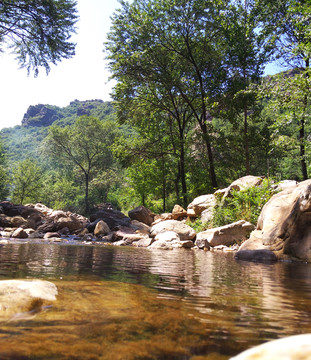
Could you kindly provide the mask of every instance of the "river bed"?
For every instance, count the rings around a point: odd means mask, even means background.
[[[35,317],[0,323],[0,360],[52,359],[93,360],[101,359],[122,360],[176,359],[188,360],[225,360],[248,348],[266,341],[296,334],[311,333],[311,264],[283,262],[268,264],[236,261],[233,254],[180,249],[170,251],[142,249],[124,247],[69,244],[21,243],[9,243],[0,248],[0,279],[43,279],[53,282],[58,288],[57,300]]]

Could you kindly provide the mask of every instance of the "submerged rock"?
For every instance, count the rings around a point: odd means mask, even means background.
[[[42,310],[42,306],[56,300],[56,297],[58,293],[57,288],[53,283],[41,280],[2,280],[0,283],[0,321],[22,320],[35,315]]]

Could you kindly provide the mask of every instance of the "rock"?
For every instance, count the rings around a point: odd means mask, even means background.
[[[236,260],[242,260],[260,262],[272,262],[277,261],[277,259],[276,255],[272,251],[265,249],[259,249],[255,250],[239,250],[235,256]]]
[[[131,219],[123,214],[123,213],[117,210],[112,209],[108,208],[110,209],[102,209],[97,212],[96,213],[91,215],[90,218],[91,224],[88,224],[87,227],[89,232],[93,232],[98,221],[102,220],[107,223],[107,224],[112,231],[116,228],[120,227],[121,226],[130,227],[130,223]]]
[[[187,212],[184,208],[177,204],[176,204],[173,209],[172,212],[172,219],[175,220],[179,220],[184,218],[187,217]]]
[[[113,241],[126,240],[124,239],[130,235],[131,235],[135,234],[135,230],[133,228],[129,227],[120,227],[118,230],[113,233]]]
[[[276,340],[271,341],[249,349],[234,357],[230,360],[256,360],[254,359],[263,360],[279,359],[294,360],[306,360],[311,359],[311,334],[302,334],[300,335],[296,335]]]
[[[60,235],[56,232],[48,232],[44,234],[43,239],[58,238],[59,236]]]
[[[154,220],[154,216],[152,212],[150,210],[143,206],[140,206],[128,212],[128,216],[133,220],[137,220],[145,224],[150,226],[153,222]]]
[[[41,280],[0,280],[0,321],[12,321],[23,320],[34,316],[41,311],[43,303],[55,301],[57,294],[57,288],[53,283]]]
[[[26,226],[28,225],[28,221],[21,216],[15,216],[11,218],[11,223],[13,227],[17,227]]]
[[[211,245],[209,243],[207,239],[203,237],[202,238],[198,238],[197,236],[195,243],[196,246],[200,249],[209,249]]]
[[[14,238],[18,238],[23,239],[28,238],[28,235],[23,228],[18,228],[14,231],[13,232],[11,236]]]
[[[238,253],[243,250],[259,250],[263,249],[273,251],[278,259],[290,258],[307,261],[311,261],[311,180],[306,180],[293,187],[288,187],[281,192],[274,195],[266,204],[263,208],[258,221],[256,231],[252,232],[249,240],[241,246]]]
[[[200,216],[203,211],[209,209],[209,210],[213,209],[216,205],[216,198],[213,194],[209,194],[207,195],[203,195],[196,198],[188,205],[187,210],[187,215],[191,217],[196,217]]]
[[[181,248],[182,246],[181,242],[179,241],[167,241],[163,239],[154,242],[147,248],[150,249],[157,249],[168,250],[172,250],[175,248]]]
[[[131,223],[131,227],[135,229],[137,232],[137,230],[141,232],[149,233],[151,227],[137,220],[132,220]]]
[[[64,228],[68,228],[71,233],[77,231],[81,230],[83,229],[83,225],[79,220],[77,217],[72,214],[66,217],[61,217],[56,220],[56,227],[57,231],[62,229]]]
[[[181,240],[180,242],[182,247],[185,248],[190,248],[194,247],[194,244],[192,240]]]
[[[226,245],[226,246],[230,245],[244,241],[255,228],[254,225],[244,220],[241,220],[234,223],[219,227],[203,231],[197,234],[196,240],[195,244],[200,248],[207,247],[205,240],[209,243],[210,246]]]
[[[131,244],[134,246],[139,247],[147,247],[151,245],[154,241],[154,239],[149,237],[147,238],[148,237],[144,238],[143,238],[137,241],[135,241]]]
[[[3,214],[0,214],[0,226],[3,227],[10,227],[12,226],[11,219],[11,218]]]
[[[213,218],[213,209],[214,209],[212,206],[211,208],[204,210],[201,214],[201,221],[203,224],[206,223],[210,222]]]
[[[286,188],[293,187],[297,187],[295,186],[299,183],[297,181],[293,180],[283,180],[276,184],[271,186],[271,188],[278,192],[281,191],[285,190]]]
[[[95,229],[94,230],[94,234],[96,237],[102,235],[108,235],[106,234],[110,233],[110,229],[108,225],[102,220],[100,220],[96,225]]]
[[[151,231],[151,236],[155,236],[160,233],[162,232],[169,231],[173,231],[178,234],[181,240],[191,240],[195,238],[196,234],[194,230],[189,226],[179,221],[175,220],[167,220],[156,224],[152,226]]]
[[[173,241],[180,241],[180,237],[176,232],[172,231],[166,231],[159,233],[155,236],[154,240],[156,241],[161,240],[162,242],[162,240],[170,242]]]
[[[154,222],[151,224],[154,225],[162,221],[169,220],[173,220],[173,216],[172,213],[164,213],[160,214],[156,214],[154,217]]]

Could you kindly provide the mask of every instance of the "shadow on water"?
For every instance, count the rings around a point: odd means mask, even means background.
[[[311,265],[292,263],[261,264],[235,261],[232,254],[216,253],[178,249],[170,251],[115,247],[24,243],[20,244],[9,244],[0,249],[0,278],[43,278],[56,284],[59,295],[51,308],[31,319],[0,324],[0,359],[185,359],[198,360],[227,359],[245,349],[265,341],[290,335],[311,332]]]

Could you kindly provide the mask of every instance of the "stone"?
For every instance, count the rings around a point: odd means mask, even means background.
[[[154,216],[152,212],[150,210],[143,206],[140,206],[128,212],[128,216],[129,216],[131,220],[137,220],[145,224],[150,226],[153,222],[154,220]]]
[[[56,232],[48,232],[44,234],[43,239],[58,238],[59,236],[60,235]]]
[[[216,205],[216,198],[214,194],[206,194],[208,195],[203,195],[196,198],[188,205],[187,210],[187,215],[191,217],[199,217],[203,211],[209,209],[209,210],[213,209]]]
[[[114,231],[113,236],[113,241],[116,241],[123,240],[130,235],[135,234],[135,230],[133,228],[129,227],[121,227],[116,231]]]
[[[311,359],[311,334],[301,334],[270,341],[247,350],[232,358],[229,360],[270,360],[274,359],[276,360],[280,359],[293,360],[307,360]]]
[[[150,249],[157,249],[168,250],[172,250],[175,248],[181,248],[182,246],[181,242],[179,241],[173,240],[175,241],[167,241],[163,239],[155,241],[147,248]]]
[[[209,249],[210,247],[211,246],[206,238],[202,237],[203,238],[196,238],[195,243],[196,246],[200,249]]]
[[[162,232],[169,231],[173,231],[179,235],[181,241],[182,240],[191,240],[195,238],[196,234],[193,228],[192,228],[188,225],[176,220],[167,220],[156,224],[152,226],[151,231],[151,236],[155,236],[154,237],[158,234]]]
[[[254,225],[244,220],[242,220],[223,226],[207,230],[197,233],[196,240],[195,244],[200,248],[204,247],[208,247],[204,241],[204,238],[208,242],[210,246],[226,245],[227,246],[245,241],[251,232],[251,231],[255,229]]]
[[[11,223],[13,227],[17,227],[26,226],[28,225],[28,221],[21,216],[15,216],[11,218]]]
[[[68,228],[70,232],[78,231],[83,229],[83,224],[73,215],[68,215],[70,216],[62,217],[58,218],[56,221],[57,231],[62,229],[66,227],[67,228]]]
[[[180,242],[182,247],[185,248],[190,248],[194,247],[194,242],[191,240],[181,240]]]
[[[298,184],[294,187],[291,186],[276,194],[265,204],[259,217],[256,231],[252,232],[248,241],[240,247],[239,252],[243,250],[261,250],[263,249],[273,251],[278,259],[297,259],[305,261],[311,261],[311,180],[307,180]]]
[[[155,236],[154,240],[156,241],[161,240],[162,242],[162,240],[170,242],[171,241],[180,241],[180,237],[176,232],[172,231],[166,231],[159,233]]]
[[[11,219],[10,217],[3,214],[0,214],[0,226],[3,227],[11,227],[12,225]]]
[[[132,246],[139,247],[147,247],[149,246],[155,241],[154,238],[153,238],[147,237],[149,238],[143,238],[137,241],[134,241],[132,244]]]
[[[87,228],[89,232],[93,232],[98,221],[101,220],[105,221],[109,227],[112,231],[117,228],[121,226],[127,227],[131,227],[130,226],[131,219],[123,214],[123,213],[117,210],[112,209],[108,208],[110,209],[102,209],[98,211],[95,214],[91,214],[90,219],[91,223],[87,225]]]
[[[57,288],[54,283],[42,280],[0,280],[0,321],[15,321],[22,320],[33,317],[42,310],[42,306],[46,303],[49,303],[56,300],[57,293]]]
[[[96,225],[95,229],[94,230],[94,234],[96,237],[102,235],[108,235],[106,234],[110,233],[110,229],[108,225],[102,220],[100,220]]]
[[[148,233],[150,230],[150,226],[147,225],[137,220],[132,220],[131,223],[131,227],[133,227],[137,232],[137,230],[143,232]]]
[[[277,192],[285,190],[287,188],[292,187],[296,187],[298,183],[297,181],[293,180],[283,180],[278,183],[271,186],[271,188],[275,190]]]
[[[215,208],[211,208],[207,209],[203,211],[202,210],[201,217],[201,221],[203,224],[206,223],[210,222],[213,218],[213,209]]]
[[[28,238],[28,234],[27,233],[24,229],[20,227],[21,228],[18,228],[14,231],[13,232],[11,236],[14,238],[16,238],[23,239]]]
[[[179,220],[184,218],[187,217],[187,212],[184,208],[177,204],[176,204],[173,209],[172,212],[172,219],[175,220]]]

